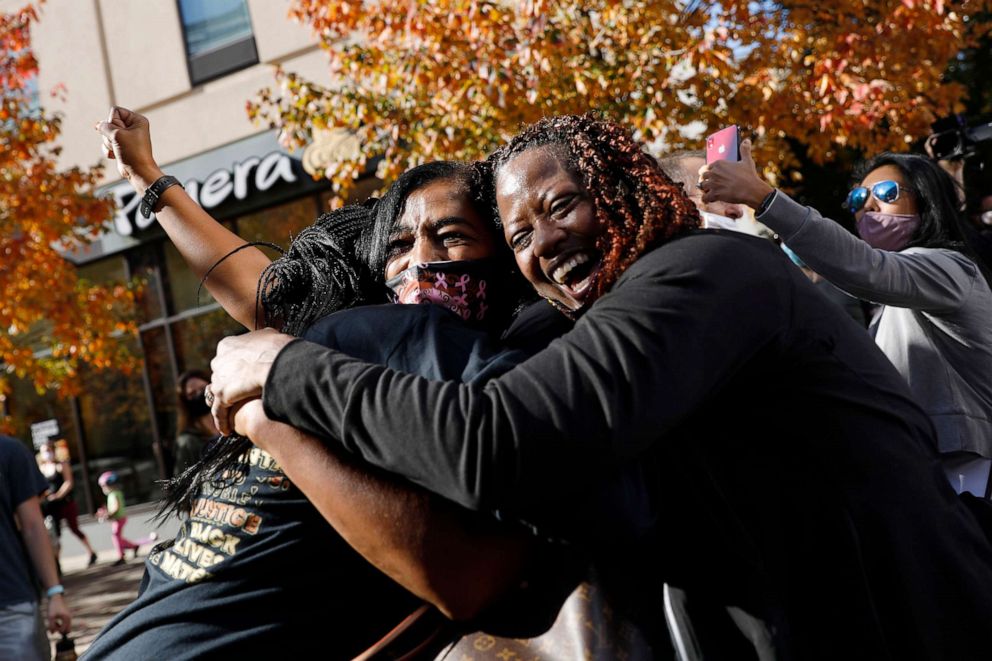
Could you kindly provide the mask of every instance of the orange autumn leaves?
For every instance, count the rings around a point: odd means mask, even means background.
[[[58,389],[62,395],[76,391],[80,367],[132,369],[136,359],[125,350],[118,334],[135,332],[135,325],[128,320],[137,289],[130,285],[98,285],[81,280],[76,270],[59,252],[59,247],[91,241],[111,216],[114,203],[91,195],[100,173],[98,169],[57,169],[59,118],[45,112],[33,97],[30,81],[37,75],[37,65],[30,51],[30,25],[38,19],[34,6],[0,16],[0,128],[4,148],[0,152],[0,393],[5,392],[10,377],[29,378],[38,389]]]
[[[830,161],[841,146],[868,152],[902,148],[926,134],[931,121],[956,109],[963,89],[942,81],[948,62],[977,37],[975,17],[988,10],[988,0],[945,2],[938,0],[839,0],[829,3],[696,0],[611,0],[498,2],[473,0],[349,0],[294,0],[290,15],[314,29],[329,58],[332,85],[318,85],[290,72],[278,71],[276,85],[248,104],[249,116],[280,128],[287,144],[305,144],[315,130],[339,127],[355,131],[364,147],[357,159],[331,165],[325,174],[342,193],[376,156],[379,175],[388,180],[412,165],[437,158],[472,159],[483,155],[526,124],[548,114],[599,110],[634,127],[647,142],[662,139],[667,148],[699,147],[699,134],[735,122],[759,138],[757,156],[771,174],[790,168],[794,162],[786,137],[806,146],[814,162]]]

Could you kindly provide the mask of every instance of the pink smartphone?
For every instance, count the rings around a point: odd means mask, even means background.
[[[706,138],[706,160],[707,164],[720,160],[739,161],[739,134],[737,125],[732,125],[711,135]]]

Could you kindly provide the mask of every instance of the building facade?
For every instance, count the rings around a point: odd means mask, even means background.
[[[106,469],[119,472],[131,502],[153,500],[158,494],[155,482],[170,475],[177,379],[184,370],[207,369],[217,343],[223,336],[244,331],[219,308],[154,221],[139,216],[135,194],[101,153],[99,136],[92,127],[116,105],[128,107],[149,117],[156,159],[166,172],[178,177],[201,206],[247,240],[284,244],[328,207],[329,194],[326,182],[317,182],[303,170],[300,154],[281,149],[274,131],[249,123],[244,106],[262,88],[272,85],[274,65],[328,83],[327,58],[308,29],[288,19],[289,0],[47,0],[32,37],[39,68],[38,86],[45,107],[63,113],[61,165],[89,166],[104,158],[103,192],[118,200],[118,212],[104,234],[86,249],[70,256],[84,277],[97,283],[141,278],[146,284],[139,306],[140,336],[116,338],[143,358],[138,373],[96,372],[85,375],[82,395],[60,400],[55,393],[37,394],[29,383],[16,381],[6,404],[21,438],[29,438],[34,424],[36,440],[53,434],[66,440],[77,484],[76,495],[82,510],[92,512],[101,502],[95,479]],[[0,11],[18,8],[24,0],[0,0]],[[64,99],[50,98],[44,93],[57,85],[64,89]],[[365,195],[375,186],[371,180],[358,187],[357,196]]]

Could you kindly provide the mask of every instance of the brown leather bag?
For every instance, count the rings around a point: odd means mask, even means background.
[[[636,623],[628,616],[618,602],[619,596],[606,585],[597,572],[590,567],[581,582],[574,588],[561,605],[553,622],[547,630],[535,636],[523,637],[505,637],[482,631],[467,634],[436,658],[445,661],[637,661],[666,657],[656,649],[656,633],[666,628],[661,612],[656,622],[651,616]],[[645,621],[650,629],[652,622],[658,627],[657,631],[646,631]]]

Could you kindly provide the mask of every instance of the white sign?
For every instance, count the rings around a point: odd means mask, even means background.
[[[192,178],[183,182],[187,194],[202,207],[208,210],[218,206],[231,198],[242,200],[254,192],[264,192],[280,181],[291,183],[298,181],[293,169],[293,159],[287,154],[277,150],[262,157],[250,156],[234,163],[228,168],[215,170],[202,180]],[[126,181],[110,189],[118,207],[114,220],[114,227],[117,233],[123,236],[130,236],[137,230],[148,229],[156,220],[154,214],[146,219],[138,211],[141,200]]]
[[[31,426],[32,439],[34,447],[37,449],[46,441],[54,437],[59,436],[60,432],[58,421],[54,418],[37,423],[33,423]]]

